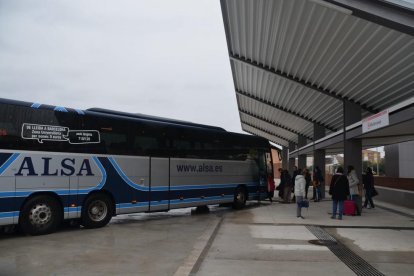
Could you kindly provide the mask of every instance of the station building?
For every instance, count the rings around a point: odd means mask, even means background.
[[[389,175],[375,178],[381,199],[414,208],[414,179],[412,174],[414,162],[410,154],[414,137],[414,5],[406,1],[300,0],[221,0],[221,6],[230,62],[242,129],[246,132],[264,137],[281,147],[282,167],[292,171],[295,164],[301,168],[306,167],[307,156],[313,157],[313,165],[325,170],[326,156],[342,154],[344,168],[353,164],[361,180],[363,171],[363,150],[385,146],[385,162]]]

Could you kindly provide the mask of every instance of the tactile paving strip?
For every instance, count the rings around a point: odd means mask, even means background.
[[[339,242],[323,229],[318,226],[306,226],[308,230],[312,233],[327,247],[346,265],[357,275],[366,276],[384,276],[384,274],[379,271],[367,262],[345,246]]]

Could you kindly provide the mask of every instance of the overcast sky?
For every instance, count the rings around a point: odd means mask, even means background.
[[[98,107],[166,117],[219,126],[233,132],[241,132],[240,124],[230,66],[219,0],[65,0],[0,0],[0,97],[83,109]]]

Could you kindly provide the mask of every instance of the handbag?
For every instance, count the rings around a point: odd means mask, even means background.
[[[378,195],[378,192],[377,191],[373,186],[372,191],[372,197],[374,197]]]
[[[299,207],[304,208],[308,208],[309,206],[309,201],[307,200],[301,200],[303,201],[299,202]]]

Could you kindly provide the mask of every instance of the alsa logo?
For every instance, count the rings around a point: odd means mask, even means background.
[[[78,171],[76,171],[75,166],[76,159],[67,158],[63,159],[60,164],[60,169],[55,169],[54,171],[50,171],[50,162],[53,158],[46,157],[42,157],[43,163],[43,167],[42,172],[36,171],[32,161],[31,157],[25,157],[22,162],[18,171],[15,175],[18,176],[38,176],[36,175],[45,176],[58,176],[56,175],[65,176],[71,176],[76,174],[76,176],[95,176],[92,172],[91,166],[88,158],[83,160]]]

